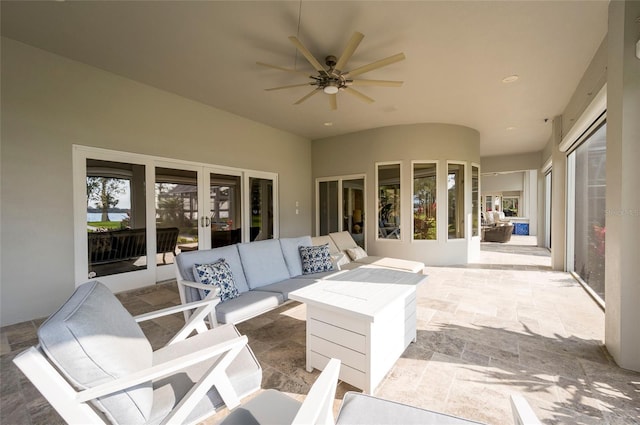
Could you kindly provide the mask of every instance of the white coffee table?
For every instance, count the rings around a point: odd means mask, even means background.
[[[310,373],[314,368],[322,370],[331,357],[340,359],[342,363],[340,379],[372,395],[376,388],[409,344],[416,339],[416,285],[425,280],[427,276],[421,274],[364,266],[321,281],[290,293],[289,298],[307,304],[306,351],[306,368]]]

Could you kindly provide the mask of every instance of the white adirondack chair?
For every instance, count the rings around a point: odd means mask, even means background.
[[[135,317],[130,315],[108,288],[95,280],[79,286],[69,300],[41,326],[38,332],[40,345],[28,349],[15,358],[14,362],[66,421],[71,424],[136,423],[174,424],[197,423],[212,415],[223,405],[232,408],[239,405],[240,398],[260,389],[262,370],[247,344],[247,337],[240,335],[232,324],[209,330],[204,322],[217,302],[206,300],[174,307]],[[183,311],[187,309],[195,310],[185,325],[166,346],[154,351],[136,323]],[[188,337],[195,329],[196,335]]]

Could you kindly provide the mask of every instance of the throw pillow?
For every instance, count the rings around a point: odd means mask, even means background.
[[[220,300],[223,302],[235,298],[239,296],[239,292],[236,286],[230,266],[223,258],[211,264],[194,264],[194,275],[199,279],[200,283],[208,285],[214,285],[220,288]],[[202,298],[206,297],[211,292],[208,290],[200,290]]]
[[[353,262],[354,261],[364,258],[368,256],[366,252],[363,248],[359,247],[355,247],[357,248],[351,248],[346,250],[347,253]]]
[[[309,274],[334,270],[332,259],[329,250],[329,245],[327,244],[317,246],[303,246],[299,247],[300,256],[301,256],[303,274]]]

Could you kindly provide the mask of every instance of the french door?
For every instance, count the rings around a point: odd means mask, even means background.
[[[365,249],[365,175],[361,175],[321,178],[316,180],[316,235],[326,235],[333,232],[348,231],[359,246]]]
[[[94,278],[99,279],[115,292],[149,285],[175,277],[174,264],[175,256],[181,252],[218,247],[237,243],[278,237],[277,174],[201,164],[74,146],[75,270],[77,285]]]

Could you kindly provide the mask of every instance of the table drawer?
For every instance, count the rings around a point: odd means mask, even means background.
[[[307,323],[309,334],[327,340],[331,341],[337,344],[362,353],[366,353],[366,337],[362,334],[314,319],[310,319]]]

